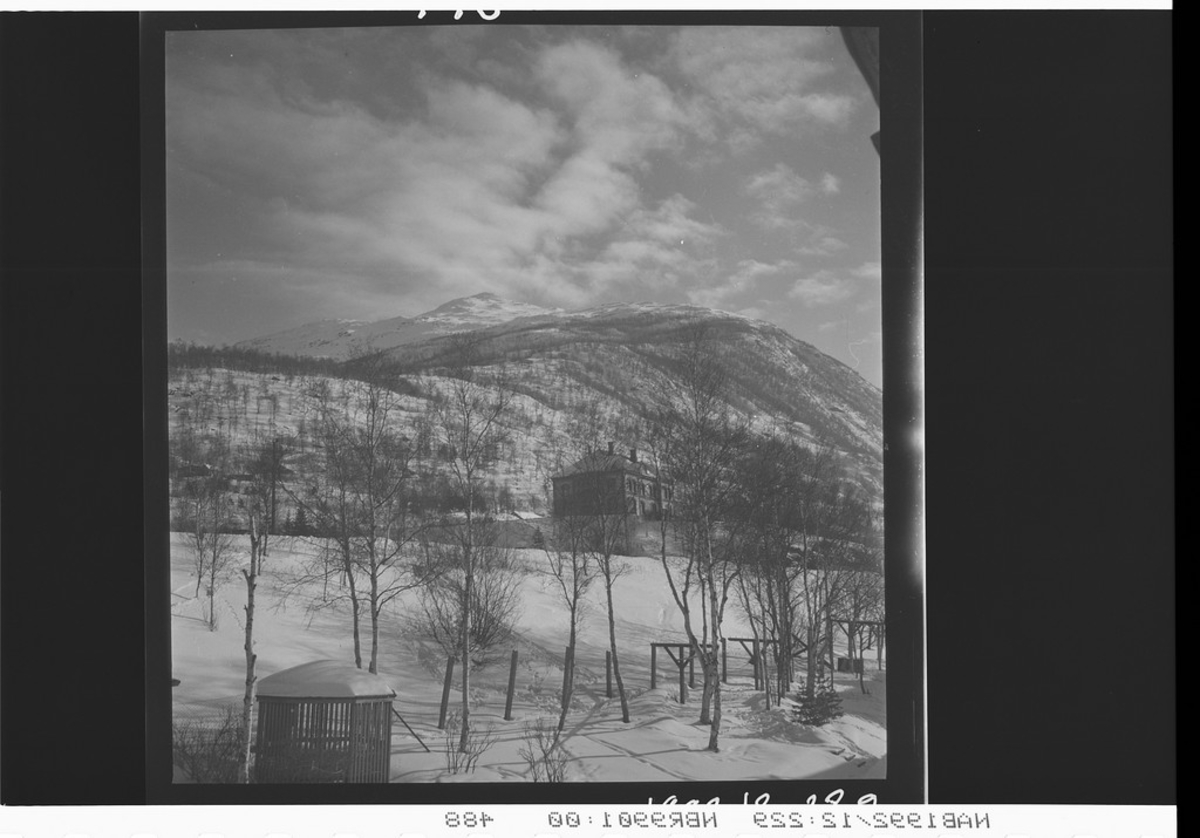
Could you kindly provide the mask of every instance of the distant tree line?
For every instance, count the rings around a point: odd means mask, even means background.
[[[346,377],[344,362],[332,359],[279,354],[249,348],[225,345],[216,347],[177,340],[168,344],[167,360],[169,373],[189,369],[225,369],[267,374],[315,375],[339,378]]]

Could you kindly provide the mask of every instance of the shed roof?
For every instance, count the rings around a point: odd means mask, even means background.
[[[395,690],[381,677],[341,661],[323,660],[308,663],[277,672],[258,681],[257,692],[259,696],[278,697],[391,697],[396,695]]]

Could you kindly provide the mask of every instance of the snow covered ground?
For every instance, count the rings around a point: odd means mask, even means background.
[[[650,643],[685,640],[681,619],[656,559],[628,558],[628,571],[616,581],[617,631],[622,674],[630,697],[631,723],[622,723],[618,698],[605,698],[605,653],[609,642],[602,585],[593,585],[582,621],[576,667],[576,689],[563,743],[568,781],[628,782],[881,777],[886,766],[885,675],[867,662],[867,695],[862,695],[855,676],[838,675],[845,716],[815,729],[792,721],[789,704],[764,710],[764,694],[753,689],[750,668],[743,655],[729,651],[729,684],[722,688],[724,716],[720,753],[707,752],[708,727],[697,724],[700,690],[690,691],[687,705],[676,702],[677,672],[663,653],[659,655],[659,688],[650,690]],[[429,754],[398,721],[393,729],[391,769],[392,782],[529,782],[531,767],[521,754],[533,725],[557,723],[567,622],[566,609],[548,580],[533,574],[523,581],[523,606],[515,642],[504,649],[495,664],[472,672],[471,702],[473,725],[496,739],[472,774],[450,775],[446,765],[446,734],[436,728],[446,658],[436,646],[414,635],[405,616],[414,612],[415,598],[401,599],[382,618],[379,672],[397,692],[395,708],[433,751]],[[175,719],[211,719],[229,705],[240,706],[244,686],[243,615],[245,588],[239,574],[217,590],[217,630],[210,631],[204,619],[206,599],[193,597],[192,552],[184,534],[172,535],[172,636]],[[259,678],[316,659],[354,660],[348,608],[311,610],[303,592],[284,597],[282,580],[317,549],[309,542],[275,537],[259,584],[255,631]],[[518,650],[519,662],[512,722],[503,719],[510,649]],[[749,635],[741,614],[731,605],[724,630],[727,636]],[[540,550],[523,550],[518,557],[534,568],[546,561]],[[456,683],[450,708],[462,699]],[[364,658],[370,635],[364,624]],[[244,554],[247,546],[243,538],[236,545]]]

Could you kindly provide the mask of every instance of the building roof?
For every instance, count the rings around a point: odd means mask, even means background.
[[[395,690],[381,677],[342,661],[321,660],[286,669],[261,679],[258,683],[257,692],[258,696],[277,697],[391,697],[396,695]]]
[[[622,454],[596,452],[585,456],[556,475],[555,478],[571,476],[578,474],[617,471],[644,477],[653,478],[655,474],[654,469],[649,465],[643,462],[635,462]]]

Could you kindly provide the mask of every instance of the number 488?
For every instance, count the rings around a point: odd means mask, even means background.
[[[447,812],[445,815],[445,822],[448,827],[464,827],[471,828],[486,827],[495,819],[485,813],[467,812],[460,813],[456,812]]]

